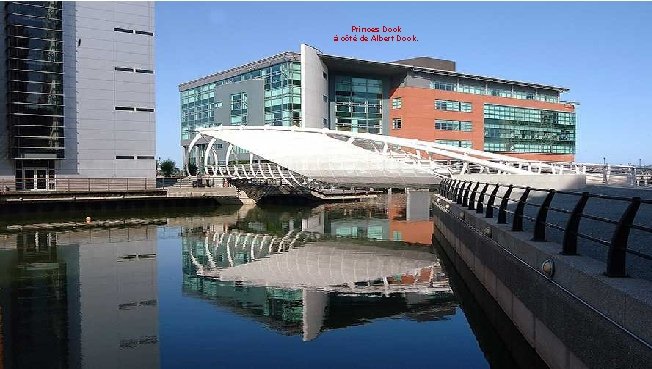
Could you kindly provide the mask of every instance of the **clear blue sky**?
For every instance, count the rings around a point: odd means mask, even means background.
[[[578,126],[577,161],[602,162],[603,155],[611,163],[637,163],[652,164],[652,27],[652,3],[444,3],[334,2],[308,3],[296,2],[236,3],[214,2],[158,2],[156,6],[157,156],[181,162],[178,83],[288,50],[299,51],[300,43],[308,43],[329,54],[381,61],[388,61],[417,56],[428,56],[456,60],[458,71],[567,87],[571,89],[562,99],[581,102],[577,110]],[[333,35],[349,34],[352,26],[401,26],[403,35],[417,35],[418,42],[400,43],[345,43],[333,41]]]

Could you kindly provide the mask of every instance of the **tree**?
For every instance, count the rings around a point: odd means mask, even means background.
[[[166,160],[160,163],[160,168],[161,172],[164,177],[169,177],[177,171],[176,164],[173,160],[170,159],[166,159]]]

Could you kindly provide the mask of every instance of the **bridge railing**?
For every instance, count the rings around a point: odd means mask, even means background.
[[[125,177],[117,178],[72,178],[29,177],[25,178],[18,178],[4,179],[0,180],[0,194],[19,192],[45,191],[54,192],[115,192],[134,191],[153,190],[157,189],[157,180],[154,178],[129,178]]]
[[[551,237],[551,233],[556,232],[554,241],[561,244],[560,253],[566,255],[578,255],[578,245],[582,245],[582,253],[601,260],[607,259],[605,275],[611,277],[628,277],[628,268],[636,268],[644,274],[640,276],[649,280],[652,276],[650,265],[652,245],[652,207],[648,207],[642,212],[640,208],[652,205],[652,199],[643,200],[639,197],[616,196],[537,188],[447,179],[441,182],[440,194],[450,200],[488,218],[497,217],[497,224],[511,224],[511,230],[515,232],[531,232],[533,241],[546,241]],[[637,232],[636,237],[629,237],[632,232]],[[589,208],[593,213],[586,212]]]

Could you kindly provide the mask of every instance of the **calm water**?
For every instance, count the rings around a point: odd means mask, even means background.
[[[343,204],[314,207],[223,208],[206,215],[168,217],[167,225],[57,232],[36,232],[0,235],[0,368],[276,368],[394,368],[411,366],[445,368],[499,368],[516,367],[504,345],[470,298],[456,275],[443,264],[430,244],[433,223],[426,217],[406,214],[404,198],[398,195],[370,204]]]

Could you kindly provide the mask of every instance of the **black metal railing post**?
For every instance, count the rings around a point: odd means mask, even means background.
[[[525,188],[524,192],[518,202],[514,213],[514,217],[512,227],[512,231],[523,231],[523,217],[524,209],[530,190],[529,186]]]
[[[571,214],[566,225],[562,245],[562,250],[561,254],[566,255],[577,255],[577,245],[579,226],[585,206],[589,198],[589,192],[583,192]]]
[[[454,201],[455,201],[456,197],[457,190],[459,185],[459,181],[457,180],[453,180],[451,183],[449,197],[448,195],[449,200]]]
[[[480,183],[478,182],[476,182],[476,184],[473,189],[470,196],[468,207],[469,210],[475,210],[475,202],[476,194],[478,190]]]
[[[468,202],[470,189],[472,185],[472,182],[469,182],[464,191],[464,192],[461,205],[464,206],[468,206]]]
[[[510,196],[513,189],[513,185],[510,184],[506,192],[503,196],[499,209],[498,214],[498,218],[497,223],[500,224],[506,224],[507,222],[507,209],[508,201],[510,200]]]
[[[479,196],[478,201],[476,207],[476,213],[483,213],[484,209],[483,204],[485,195],[489,185],[490,184],[486,183],[481,192]]]
[[[535,221],[535,226],[534,230],[533,241],[546,241],[546,223],[548,211],[553,198],[556,192],[554,189],[550,189],[546,197],[540,207]]]
[[[487,203],[487,208],[485,217],[488,218],[493,218],[493,208],[496,196],[500,186],[499,184],[496,184],[494,189],[491,194]]]
[[[462,203],[463,193],[465,183],[462,181],[460,181],[456,195],[456,199],[455,200],[457,204],[461,204]]]
[[[607,268],[606,275],[609,277],[626,277],[626,254],[629,236],[632,224],[640,205],[641,201],[641,197],[634,197],[625,211],[616,227],[616,229],[613,235],[609,249],[607,261]]]

